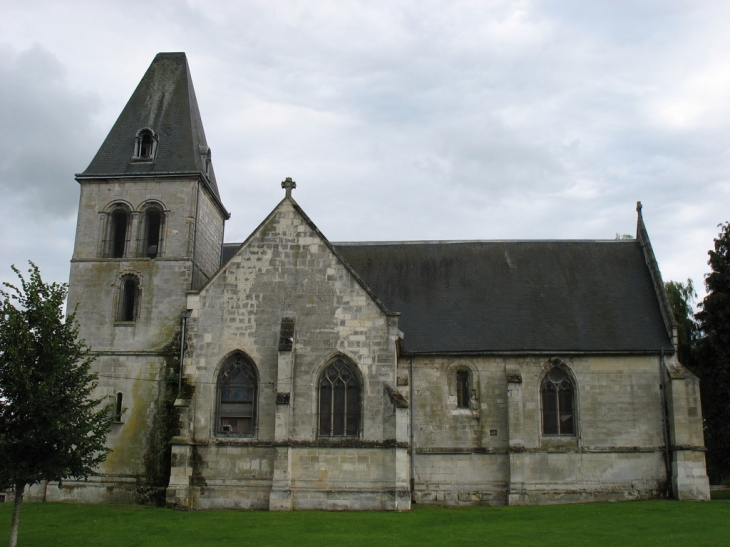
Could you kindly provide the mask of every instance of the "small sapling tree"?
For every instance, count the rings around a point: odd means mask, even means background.
[[[679,340],[678,357],[682,364],[694,370],[694,355],[696,343],[699,336],[699,327],[694,318],[693,306],[697,295],[692,280],[687,278],[686,283],[671,281],[664,283],[673,314],[678,324],[678,336]]]
[[[63,307],[67,289],[65,284],[43,282],[38,267],[31,262],[27,281],[16,267],[12,268],[19,278],[20,286],[4,283],[5,290],[0,290],[0,436],[0,488],[14,487],[15,496],[10,539],[10,547],[17,545],[19,513],[25,487],[45,480],[58,481],[68,478],[87,478],[106,457],[109,450],[105,446],[105,440],[113,419],[111,408],[90,396],[96,385],[96,376],[90,372],[91,357],[87,346],[78,339],[78,329],[73,312],[64,318]]]

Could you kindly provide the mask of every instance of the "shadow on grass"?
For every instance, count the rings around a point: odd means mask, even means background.
[[[526,545],[555,546],[715,546],[727,544],[730,533],[730,501],[703,503],[663,501],[636,502],[530,507],[480,507],[448,508],[418,505],[409,513],[362,512],[322,512],[300,511],[285,513],[220,511],[184,512],[152,507],[121,505],[90,505],[55,503],[27,503],[22,507],[19,545],[27,547],[53,545],[59,547],[84,545],[109,547],[264,546],[316,546],[331,545],[364,546],[382,545],[423,547],[429,545],[466,547],[473,546],[522,546]],[[0,504],[0,546],[8,540],[12,503]]]

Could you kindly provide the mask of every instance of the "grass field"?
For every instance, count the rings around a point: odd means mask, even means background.
[[[300,511],[285,513],[232,511],[184,512],[152,507],[113,505],[88,505],[57,503],[27,503],[22,506],[19,542],[20,547],[55,546],[154,547],[261,546],[428,546],[589,546],[672,546],[713,547],[730,545],[730,500],[719,500],[709,503],[657,501],[528,507],[483,507],[449,508],[418,506],[408,513],[361,512],[335,513]],[[11,517],[12,503],[0,504],[0,547],[7,544]]]

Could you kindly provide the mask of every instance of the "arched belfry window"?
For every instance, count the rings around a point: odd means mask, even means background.
[[[555,366],[544,377],[541,387],[543,435],[575,435],[574,388],[573,384],[567,373],[559,367]]]
[[[216,430],[218,434],[237,436],[254,436],[256,424],[256,403],[258,382],[256,369],[252,362],[243,354],[237,353],[228,358],[224,364],[219,375],[217,384],[218,398],[218,413]]]
[[[134,275],[125,275],[121,281],[119,298],[117,316],[117,321],[124,322],[132,322],[136,320],[138,310],[139,296],[139,281]]]
[[[156,204],[145,207],[140,228],[142,232],[140,240],[142,248],[140,250],[139,256],[144,256],[150,258],[155,258],[161,255],[162,237],[165,217],[162,208]]]
[[[144,128],[139,130],[136,135],[133,159],[143,161],[150,161],[154,160],[156,153],[158,140],[157,136],[153,130],[148,128]]]
[[[113,208],[109,215],[108,221],[105,253],[107,257],[114,258],[123,258],[126,254],[129,228],[131,216],[127,208],[120,205]]]
[[[339,357],[325,369],[319,383],[319,435],[325,437],[351,437],[358,436],[360,428],[361,402],[361,388],[359,378],[354,365]]]

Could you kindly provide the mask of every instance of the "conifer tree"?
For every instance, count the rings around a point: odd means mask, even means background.
[[[90,397],[96,385],[96,377],[90,371],[91,358],[87,346],[78,339],[78,329],[73,312],[64,318],[63,307],[67,289],[66,284],[44,283],[37,267],[31,262],[28,281],[13,267],[21,282],[19,287],[4,282],[5,290],[0,290],[0,431],[0,488],[14,488],[15,497],[9,546],[15,547],[18,533],[19,513],[25,487],[47,480],[59,482],[67,478],[87,478],[106,457],[105,439],[113,418],[110,407],[102,405],[103,400]]]
[[[711,272],[706,278],[707,295],[700,305],[701,309],[696,315],[701,332],[695,363],[695,367],[701,379],[701,390],[703,413],[706,425],[705,433],[708,450],[708,470],[712,483],[730,480],[730,276],[730,222],[719,225],[721,230],[714,244],[714,250],[709,250]]]

